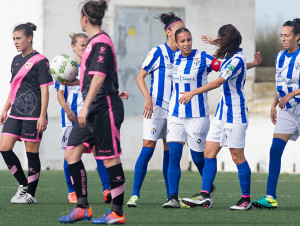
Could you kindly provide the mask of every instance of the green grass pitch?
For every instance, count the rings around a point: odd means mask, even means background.
[[[216,193],[216,202],[213,208],[207,209],[200,207],[189,209],[163,209],[162,206],[166,199],[164,183],[162,173],[158,171],[149,171],[147,175],[141,191],[141,196],[137,208],[132,208],[124,207],[127,225],[276,225],[300,225],[300,182],[299,175],[290,175],[284,174],[280,176],[278,191],[279,208],[274,210],[262,209],[253,209],[249,211],[230,211],[229,207],[234,204],[240,197],[240,191],[238,180],[237,173],[218,173],[215,182],[217,188]],[[16,191],[17,185],[9,171],[0,171],[0,225],[60,225],[58,221],[59,217],[68,213],[68,210],[72,209],[75,205],[67,203],[67,189],[62,171],[42,171],[37,192],[38,205],[23,205],[11,204],[10,200]],[[88,198],[93,210],[94,217],[99,217],[104,213],[106,208],[110,208],[111,204],[104,204],[102,194],[102,187],[96,171],[88,171]],[[201,188],[201,182],[199,174],[195,172],[187,172],[182,172],[180,187],[180,197],[190,197],[193,193],[198,192]],[[267,174],[252,174],[252,199],[265,194]],[[126,178],[126,183],[125,204],[128,200],[131,193],[133,181],[133,172],[125,172]],[[87,220],[86,222],[78,222],[74,225],[81,225],[92,224]]]

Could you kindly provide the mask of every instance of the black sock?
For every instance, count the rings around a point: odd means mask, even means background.
[[[27,186],[28,184],[27,179],[25,175],[20,162],[18,158],[12,150],[8,150],[10,151],[1,151],[1,153],[6,164],[8,168],[19,183],[20,185]]]
[[[39,179],[40,175],[41,163],[40,165],[39,153],[35,153],[27,152],[28,164],[28,193],[35,197],[35,194]]]
[[[119,216],[123,216],[123,206],[124,198],[125,182],[125,178],[122,166],[122,164],[120,164],[107,168],[108,174],[109,174],[111,191],[112,199],[112,211],[115,211]]]
[[[82,161],[80,160],[79,162],[72,164],[69,165],[70,174],[71,176],[71,181],[72,179],[74,183],[74,187],[77,197],[77,207],[85,209],[88,209],[89,207],[88,201],[87,198],[87,181],[86,172]]]
[[[170,197],[170,199],[174,199],[178,200],[178,194],[172,194]]]
[[[201,192],[200,195],[201,195],[205,198],[209,198],[210,194],[210,193],[205,192]]]

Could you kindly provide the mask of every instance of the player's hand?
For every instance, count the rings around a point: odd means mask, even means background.
[[[190,92],[180,92],[180,94],[185,94],[177,101],[181,104],[185,104],[184,105],[188,104],[188,103],[192,98],[194,95],[193,91],[188,91]]]
[[[85,107],[83,107],[80,112],[78,116],[78,120],[80,127],[84,128],[86,125],[86,121],[88,114],[88,109]]]
[[[73,110],[72,112],[71,108],[67,113],[66,111],[66,114],[69,120],[74,123],[76,120],[76,116],[74,112]]]
[[[45,117],[39,117],[38,121],[37,122],[37,127],[38,133],[40,133],[44,132],[47,128],[47,121]]]
[[[153,111],[153,106],[152,102],[151,97],[150,98],[146,98],[144,105],[144,109],[143,114],[146,119],[151,119],[151,118]]]
[[[7,116],[7,112],[3,111],[0,117],[0,125],[2,125],[3,126],[6,120]]]
[[[278,104],[281,109],[282,109],[286,107],[286,103],[292,98],[291,93],[288,94],[281,98],[282,99],[278,102],[280,103]]]
[[[271,116],[271,122],[275,125],[276,125],[277,119],[277,112],[276,107],[271,107],[270,118]]]
[[[121,99],[126,99],[127,101],[129,96],[128,93],[126,91],[121,91],[123,92],[119,92],[119,94],[118,94]]]
[[[204,43],[207,43],[212,45],[216,44],[214,42],[215,40],[209,36],[205,35],[203,35],[202,34],[201,39]]]
[[[75,81],[69,82],[57,82],[60,84],[66,86],[76,86],[80,84],[80,81],[77,79],[73,80]]]
[[[254,55],[254,59],[252,63],[253,67],[255,67],[261,64],[262,62],[262,57],[260,51],[256,52]]]

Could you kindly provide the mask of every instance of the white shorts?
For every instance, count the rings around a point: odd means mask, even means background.
[[[204,152],[206,139],[210,124],[209,117],[186,118],[172,116],[168,116],[168,125],[167,142],[186,142],[190,149],[194,150],[192,151],[203,152],[203,150]]]
[[[70,134],[73,128],[72,126],[67,126],[69,127],[62,127],[62,135],[61,148],[64,149],[66,148]]]
[[[167,119],[168,111],[165,109],[159,106],[155,105],[153,105],[153,113],[151,119],[148,119],[144,118],[143,121],[143,139],[152,141],[156,141],[159,139],[166,139],[167,129]]]
[[[211,125],[209,132],[208,131],[207,141],[218,142],[219,142],[221,147],[236,148],[244,148],[245,144],[246,132],[248,124],[246,123],[237,124],[229,123],[220,120],[216,118],[214,118]]]
[[[279,110],[277,119],[276,124],[274,129],[274,133],[285,134],[291,134],[290,140],[295,141],[296,141],[300,134],[300,104],[297,104],[296,106],[290,109],[280,110]]]

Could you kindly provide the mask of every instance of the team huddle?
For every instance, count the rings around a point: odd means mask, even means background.
[[[281,40],[283,48],[276,56],[276,80],[277,94],[271,106],[271,119],[275,127],[270,154],[269,172],[266,195],[250,202],[251,170],[244,154],[246,132],[248,125],[248,111],[244,92],[247,70],[259,65],[263,61],[259,52],[255,53],[253,62],[247,63],[241,47],[242,37],[239,31],[230,23],[219,28],[216,39],[203,35],[202,40],[217,47],[214,55],[192,48],[193,36],[180,18],[171,12],[162,14],[157,17],[163,23],[167,41],[151,50],[143,63],[136,80],[137,84],[145,98],[143,116],[143,146],[135,166],[133,188],[127,207],[137,207],[141,188],[147,172],[148,163],[152,156],[158,139],[163,139],[164,148],[163,163],[163,173],[166,189],[167,201],[163,204],[163,208],[188,208],[199,206],[210,208],[214,205],[216,188],[214,181],[217,171],[217,156],[222,147],[228,147],[233,160],[237,167],[242,197],[229,209],[234,210],[249,210],[254,206],[260,208],[278,208],[276,193],[277,184],[280,172],[281,156],[288,140],[296,140],[300,134],[299,104],[300,100],[299,74],[300,50],[298,42],[300,38],[300,18],[285,22],[281,30]],[[125,216],[123,210],[125,178],[120,158],[122,151],[120,143],[120,128],[124,118],[124,111],[122,99],[128,99],[127,91],[119,92],[117,65],[114,45],[108,34],[100,28],[108,6],[106,0],[91,0],[82,5],[80,16],[80,24],[85,33],[71,34],[71,45],[80,71],[74,81],[66,82],[56,81],[57,99],[61,106],[62,128],[62,147],[65,151],[64,171],[68,189],[68,201],[77,205],[70,213],[59,218],[60,223],[69,223],[92,219],[93,214],[87,198],[87,178],[85,168],[81,158],[83,153],[93,153],[103,188],[104,203],[112,203],[112,208],[101,217],[91,220],[95,224],[125,224]],[[11,67],[11,90],[0,118],[0,122],[3,127],[0,144],[0,151],[7,166],[19,184],[16,194],[11,198],[11,203],[22,204],[37,204],[36,193],[41,167],[39,156],[39,148],[43,133],[47,127],[47,110],[49,98],[48,89],[53,83],[47,58],[33,49],[32,44],[33,36],[36,26],[31,23],[17,25],[13,32],[14,43],[19,54],[13,59]],[[189,198],[178,197],[181,173],[180,162],[185,143],[189,147],[192,158],[202,178],[202,188]],[[214,118],[210,124],[207,92],[221,86],[221,92]],[[28,177],[26,177],[19,160],[13,151],[15,143],[24,140],[28,162]],[[213,70],[219,73],[219,78],[208,83],[208,75]],[[149,73],[152,79],[150,93],[144,80]],[[276,105],[280,108],[277,116]]]

